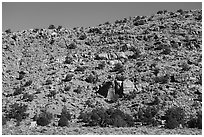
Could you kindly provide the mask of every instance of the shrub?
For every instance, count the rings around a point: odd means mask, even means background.
[[[25,120],[28,115],[26,112],[27,108],[27,105],[15,103],[11,105],[10,104],[10,109],[6,115],[6,118],[11,119],[11,118],[16,119],[18,123],[22,121],[24,118]]]
[[[105,61],[101,61],[103,62],[99,63],[97,68],[100,69],[104,69],[106,64]]]
[[[9,33],[11,33],[11,29],[8,29],[4,31],[8,34]]]
[[[176,128],[180,125],[178,124],[182,124],[183,126],[184,122],[185,114],[184,110],[180,107],[171,107],[173,108],[169,108],[166,112],[164,118],[165,116],[166,123],[165,127],[167,128],[171,127],[170,128],[174,127],[172,128]]]
[[[166,120],[165,127],[165,128],[172,129],[177,128],[179,126],[179,122],[175,119],[177,118],[173,118],[169,119],[167,122]]]
[[[61,116],[59,121],[58,122],[58,126],[62,127],[67,126],[68,126],[69,123],[67,118],[65,116]]]
[[[30,86],[32,84],[32,80],[27,81],[23,86],[26,87]]]
[[[73,62],[73,58],[68,56],[66,56],[65,59],[64,63],[67,64],[71,64]]]
[[[110,125],[114,126],[115,127],[119,127],[134,126],[134,122],[133,118],[129,115],[122,112],[121,110],[117,109],[113,109],[111,108],[106,110],[103,108],[95,108],[97,109],[93,109],[91,112],[85,113],[81,113],[79,117],[80,120],[81,118],[83,123],[84,122],[88,124],[86,125],[93,126],[97,126],[106,127]]]
[[[188,128],[197,128],[197,118],[192,118],[187,122]]]
[[[64,106],[61,113],[61,118],[63,116],[67,118],[69,120],[71,120],[71,115],[67,109],[67,108],[68,107]]]
[[[83,40],[87,38],[88,37],[84,34],[80,35],[78,39],[81,40]]]
[[[47,97],[54,98],[56,97],[54,96],[58,93],[54,90],[51,90],[47,96]]]
[[[44,126],[45,126],[51,123],[51,121],[53,117],[52,113],[48,112],[47,112],[43,110],[39,115],[37,118],[37,125]]]
[[[80,94],[82,91],[82,87],[78,86],[76,90],[75,88],[73,92],[77,92],[75,93]]]
[[[154,125],[156,122],[155,117],[159,110],[158,111],[157,107],[149,106],[148,107],[140,108],[138,112],[135,116],[136,121],[141,122],[142,122],[143,125]]]
[[[60,24],[57,28],[58,32],[62,27]]]
[[[70,43],[72,44],[69,44],[67,48],[70,49],[76,49],[77,47],[78,46],[74,43]]]
[[[67,74],[65,78],[66,79],[63,79],[64,82],[68,82],[72,80],[72,76],[73,78],[74,74]]]
[[[85,80],[86,82],[95,84],[98,80],[98,77],[96,75],[90,74]]]
[[[112,71],[111,69],[111,72],[119,72],[120,73],[125,71],[124,66],[120,63],[116,63]]]
[[[158,76],[154,78],[154,81],[157,83],[164,84],[168,83],[169,79],[169,76],[167,75],[163,76]]]
[[[2,126],[5,125],[6,125],[7,121],[6,117],[2,115]]]
[[[34,98],[34,95],[33,94],[25,93],[23,95],[23,100],[31,102]]]
[[[197,125],[198,129],[202,129],[202,111],[199,111],[197,114]]]
[[[146,22],[146,20],[139,20],[135,22],[134,23],[135,26],[144,25]]]
[[[48,29],[55,29],[55,27],[52,23],[51,25],[49,25]]]
[[[18,87],[14,89],[13,97],[14,96],[22,94],[25,89],[22,87]]]

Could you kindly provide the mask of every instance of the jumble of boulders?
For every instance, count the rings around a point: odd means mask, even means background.
[[[72,116],[73,121],[77,119],[81,111],[90,110],[96,107],[118,107],[133,116],[139,108],[150,105],[161,105],[161,116],[164,111],[173,106],[178,106],[184,109],[188,118],[195,115],[202,107],[202,10],[178,10],[174,12],[169,12],[165,10],[157,13],[151,16],[138,16],[126,18],[118,20],[113,23],[107,22],[98,26],[85,28],[81,27],[77,27],[72,29],[61,27],[56,28],[52,26],[47,29],[32,29],[15,32],[6,31],[2,33],[2,110],[4,115],[11,104],[18,103],[26,104],[28,107],[27,113],[29,114],[28,118],[32,122],[32,118],[40,112],[42,108],[57,116],[60,114],[65,105]]]

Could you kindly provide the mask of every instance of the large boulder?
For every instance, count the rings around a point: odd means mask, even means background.
[[[134,83],[128,79],[127,79],[123,81],[122,84],[123,94],[128,95],[132,92],[134,92],[136,90],[135,87]]]

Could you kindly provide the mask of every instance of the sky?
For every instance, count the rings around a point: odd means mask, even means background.
[[[123,19],[124,17],[135,16],[139,16],[143,15],[145,16],[149,16],[156,13],[157,11],[165,9],[169,11],[175,11],[179,9],[187,10],[194,9],[202,9],[202,2],[75,2],[77,3],[71,2],[2,2],[2,31],[9,29],[13,31],[19,31],[27,29],[36,28],[48,28],[48,26],[52,24],[56,26],[60,25],[67,28],[82,27],[93,27],[104,23],[108,21],[113,22],[118,19]]]

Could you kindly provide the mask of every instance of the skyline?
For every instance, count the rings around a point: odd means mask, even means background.
[[[126,18],[124,17],[145,16],[150,16],[160,10],[164,10],[165,9],[169,11],[175,11],[179,9],[187,10],[202,9],[202,2],[2,2],[2,31],[9,29],[12,31],[18,31],[35,28],[48,28],[48,26],[52,24],[56,26],[60,25],[67,28],[82,27],[93,27],[104,23],[108,21],[112,23],[116,20]]]

